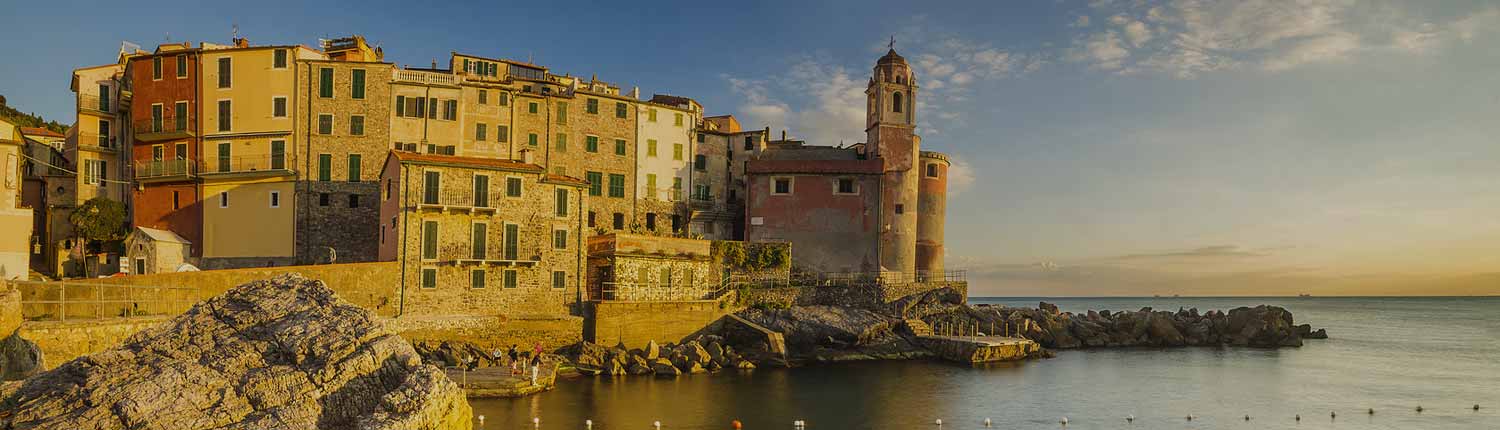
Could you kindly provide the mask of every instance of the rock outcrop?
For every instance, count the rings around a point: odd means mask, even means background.
[[[115,348],[79,358],[28,379],[0,395],[0,428],[179,429],[260,429],[351,428],[374,429],[471,429],[471,411],[462,391],[436,367],[423,364],[411,345],[387,329],[367,311],[339,299],[323,283],[292,274],[247,284],[200,303],[174,319],[134,335]]]
[[[665,376],[718,371],[725,368],[740,369],[752,369],[757,366],[731,347],[726,345],[724,339],[716,335],[705,335],[678,345],[670,344],[658,346],[653,340],[642,349],[626,350],[622,345],[607,349],[589,342],[584,342],[567,348],[575,365],[581,373],[600,375],[650,375]]]
[[[1295,326],[1292,313],[1276,306],[1239,307],[1226,312],[1216,310],[1202,313],[1195,309],[1172,312],[1145,308],[1135,311],[1090,311],[1080,314],[1059,311],[1056,306],[1043,302],[1036,308],[1013,308],[987,305],[954,307],[942,312],[929,313],[923,320],[942,331],[946,328],[964,333],[975,331],[1022,335],[1050,348],[1060,349],[1102,347],[1157,346],[1171,347],[1221,345],[1259,347],[1301,347],[1303,339],[1320,339],[1328,337],[1323,329],[1313,331],[1310,325]]]

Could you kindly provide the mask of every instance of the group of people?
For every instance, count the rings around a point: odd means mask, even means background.
[[[518,350],[517,345],[512,344],[508,350],[503,352],[498,347],[488,359],[499,361],[502,355],[507,358],[512,375],[523,375],[525,370],[524,364],[529,364],[530,370],[530,380],[532,385],[536,385],[542,360],[542,346],[537,342],[532,351],[524,352]],[[467,369],[471,371],[478,367],[478,357],[470,357],[466,364]]]

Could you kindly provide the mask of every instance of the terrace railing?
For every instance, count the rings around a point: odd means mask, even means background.
[[[68,321],[113,318],[130,318],[177,315],[185,311],[199,300],[198,290],[188,287],[169,287],[122,285],[83,281],[49,282],[15,281],[14,283],[21,293],[21,314],[25,321]]]

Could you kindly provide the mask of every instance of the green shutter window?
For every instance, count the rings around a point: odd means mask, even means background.
[[[567,249],[567,230],[559,229],[554,230],[553,241],[553,247],[556,249]]]
[[[486,259],[486,255],[487,224],[479,223],[472,224],[471,239],[471,258],[477,260],[482,260]]]
[[[683,115],[680,113],[675,113],[674,125],[677,126],[682,126],[683,124]]]
[[[657,141],[654,139],[648,139],[647,146],[647,156],[653,157],[657,156]]]
[[[616,198],[623,198],[625,194],[625,177],[621,174],[609,174],[609,197]]]
[[[438,204],[439,200],[438,194],[440,187],[440,172],[432,171],[424,172],[424,183],[423,204]]]
[[[534,133],[530,133],[529,135],[528,133],[528,144],[531,146],[537,146],[538,144],[538,135]]]
[[[360,136],[364,135],[364,116],[357,116],[350,116],[350,135],[355,136]]]
[[[567,125],[567,103],[559,103],[557,106],[557,123],[561,125]]]
[[[598,114],[598,99],[588,99],[586,103],[587,103],[586,107],[587,113],[592,114]]]
[[[555,193],[555,215],[559,217],[566,217],[568,214],[568,199],[569,195],[567,189],[557,189]]]
[[[496,125],[496,141],[498,142],[505,143],[509,142],[509,130],[508,126],[504,125]]]
[[[361,154],[350,154],[348,157],[348,182],[360,182],[361,178]]]
[[[231,143],[218,143],[218,172],[230,172],[231,170],[232,151]]]
[[[436,287],[436,268],[423,268],[421,272],[421,288],[426,289],[432,289]]]
[[[503,278],[503,287],[507,289],[513,289],[517,287],[517,272],[514,270],[505,270]]]
[[[672,190],[671,191],[673,200],[681,200],[682,178],[678,177],[674,177],[673,180]]]
[[[489,177],[484,175],[474,175],[473,193],[474,205],[476,207],[488,207],[488,187]]]
[[[683,160],[683,153],[684,145],[680,143],[675,143],[673,149],[673,160],[677,160],[679,161]]]
[[[657,176],[654,174],[646,174],[646,183],[645,188],[646,196],[645,198],[649,200],[653,200],[657,197],[656,182]]]
[[[559,152],[567,152],[567,135],[559,132],[556,136],[554,147]]]
[[[271,168],[274,170],[286,169],[285,156],[285,140],[273,140],[271,143]],[[180,148],[178,152],[178,157],[184,157],[185,147],[180,145]]]
[[[366,73],[365,70],[360,69],[352,70],[352,93],[351,97],[354,99],[365,99],[365,77]]]
[[[334,73],[332,68],[321,68],[319,72],[319,96],[323,98],[333,98],[333,81]]]
[[[627,118],[627,105],[623,102],[617,102],[615,112],[617,118]]]
[[[601,172],[586,172],[586,179],[589,184],[589,196],[600,196],[602,193],[603,183],[603,176]]]
[[[499,95],[499,106],[509,106],[509,98],[508,93],[502,92]]]
[[[522,182],[521,178],[509,177],[506,180],[506,193],[508,197],[521,197],[522,191]]]
[[[530,102],[529,105],[528,109],[529,113],[534,114],[538,113],[538,103],[534,102]]]
[[[422,259],[436,259],[438,250],[438,221],[423,221],[423,232]]]
[[[331,181],[331,154],[319,154],[318,159],[318,181]]]
[[[552,287],[555,289],[562,289],[566,287],[566,272],[562,271],[554,271],[552,278]]]
[[[621,139],[615,139],[615,155],[626,155],[626,144],[625,140]]]
[[[519,239],[518,234],[518,225],[514,224],[506,224],[504,234],[504,259],[509,260],[518,260]]]
[[[585,148],[587,152],[596,153],[598,152],[598,136],[587,136],[586,139],[586,148]]]
[[[481,289],[485,288],[485,276],[486,272],[481,269],[471,270],[471,289]]]
[[[487,129],[486,124],[482,123],[476,123],[475,138],[476,141],[485,141],[487,137]]]

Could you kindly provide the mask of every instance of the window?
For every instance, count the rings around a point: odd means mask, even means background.
[[[227,192],[219,192],[219,208],[227,208],[229,204],[229,201]]]
[[[286,169],[285,156],[285,140],[272,140],[270,143],[271,169],[276,170]]]
[[[178,131],[183,131],[187,129],[188,109],[188,102],[184,101],[179,101],[174,104],[174,115],[175,129]]]
[[[486,124],[482,123],[476,123],[475,136],[475,141],[483,141],[487,138],[486,134],[487,128]]]
[[[617,118],[627,118],[627,107],[626,103],[622,102],[616,102],[615,114]]]
[[[330,205],[330,194],[326,193],[319,193],[319,206],[326,207]]]
[[[274,51],[273,64],[273,68],[282,69],[287,68],[287,51],[284,49],[277,49]]]
[[[107,178],[107,162],[104,160],[87,160],[85,167],[85,183],[89,185],[94,185],[105,186]]]
[[[590,114],[598,114],[598,100],[590,98],[586,102],[586,112]]]
[[[330,114],[320,114],[318,118],[318,134],[323,135],[330,135],[333,127],[333,116]]]
[[[98,121],[98,132],[99,134],[97,144],[101,147],[112,147],[110,136],[110,121],[102,119]]]
[[[651,122],[656,122],[657,120],[657,112],[655,108],[652,108],[648,109],[648,121]]]
[[[438,204],[439,202],[440,172],[434,171],[426,171],[424,174],[424,185],[423,204]]]
[[[555,215],[559,217],[565,217],[569,214],[568,207],[568,196],[569,198],[568,190],[564,189],[557,189],[555,193]]]
[[[618,212],[613,214],[613,228],[616,230],[622,230],[624,227],[624,215]]]
[[[648,139],[647,144],[647,156],[653,157],[657,156],[657,144],[658,142],[654,139]]]
[[[515,177],[506,177],[506,193],[507,197],[522,197],[522,182],[521,178]]]
[[[898,91],[893,93],[892,98],[892,106],[893,112],[899,113],[902,112],[902,93]]]
[[[694,162],[694,169],[698,171],[706,171],[706,155],[699,154],[695,155]]]
[[[270,191],[269,195],[270,199],[269,206],[271,208],[280,208],[280,195],[279,191]]]
[[[674,125],[677,126],[682,126],[683,124],[683,115],[680,113],[674,113]]]
[[[657,197],[657,178],[656,174],[646,174],[645,194],[647,200],[655,200]]]
[[[356,99],[364,99],[366,92],[365,83],[366,71],[362,69],[355,69],[351,71],[351,98]]]
[[[184,160],[188,158],[188,147],[186,143],[178,143],[174,145],[174,158],[177,160]],[[275,141],[273,141],[273,148],[274,150]]]
[[[448,100],[444,102],[445,109],[443,119],[448,120],[456,120],[458,107],[457,100]]]
[[[596,153],[598,152],[598,136],[586,136],[586,142],[585,149],[587,152]]]
[[[697,136],[697,143],[704,143],[705,141],[705,135],[702,133],[698,133]]]
[[[529,135],[528,133],[528,145],[533,146],[537,146],[538,144],[538,135],[534,133],[530,133]]]
[[[482,269],[472,269],[470,275],[471,289],[485,289],[485,280],[486,272]]]
[[[217,153],[218,161],[218,172],[227,172],[231,171],[231,165],[232,147],[230,143],[226,142],[217,144],[218,154]]]
[[[567,241],[568,231],[563,229],[555,229],[553,233],[553,248],[558,249],[567,249]]]
[[[509,131],[508,126],[504,125],[496,125],[496,141],[498,142],[505,143],[509,141],[508,137]]]
[[[488,207],[489,176],[483,175],[479,175],[475,174],[473,178],[473,206],[478,207]]]
[[[557,151],[565,153],[567,150],[567,135],[562,133],[558,133],[555,139],[554,146]]]
[[[331,180],[331,162],[332,154],[318,154],[318,180],[326,182]]]
[[[180,192],[175,190],[172,193],[173,205],[173,209],[176,210],[180,209]]]
[[[895,208],[895,214],[903,214],[904,212],[904,205],[902,204],[896,204],[894,210]]]
[[[487,104],[488,94],[487,90],[479,90],[477,95],[479,104]]]
[[[849,178],[838,178],[836,181],[836,187],[835,194],[855,194],[855,185],[853,179]]]
[[[594,172],[590,171],[585,174],[586,181],[589,183],[589,196],[598,196],[602,195],[603,181],[603,176],[601,172]]]
[[[620,156],[626,155],[626,144],[625,140],[621,139],[615,139],[615,154]]]
[[[438,250],[439,230],[438,222],[434,220],[423,221],[422,250],[421,258],[425,260],[436,259]]]
[[[528,112],[532,114],[534,114],[538,113],[538,103],[534,102],[530,102],[528,108]]]
[[[101,84],[98,86],[99,90],[99,104],[98,109],[102,111],[110,111],[111,102],[110,101],[110,86],[105,84]]]
[[[438,99],[434,98],[427,98],[427,118],[432,119],[438,118],[437,117],[439,109]]]
[[[670,219],[671,223],[671,228],[673,232],[678,232],[681,228],[681,216],[676,214],[672,214]]]
[[[653,231],[656,229],[656,221],[657,215],[654,213],[646,213],[646,229]]]
[[[587,226],[592,228],[596,226],[596,217],[597,213],[594,211],[590,211],[587,215]]]
[[[407,100],[405,96],[397,95],[394,105],[396,111],[395,116],[400,117],[406,116],[407,110],[405,105],[406,105]]]
[[[154,145],[152,148],[152,161],[159,162],[163,160],[164,156],[165,148],[160,145]]]
[[[350,135],[355,136],[360,136],[364,135],[364,121],[365,117],[362,115],[354,115],[350,117]]]
[[[502,92],[498,94],[499,102],[499,106],[509,106],[509,100],[508,93]]]
[[[273,97],[273,117],[279,118],[283,118],[287,117],[287,97],[283,96]]]
[[[187,55],[176,55],[176,77],[181,78],[187,77],[187,68],[188,70]]]
[[[348,171],[348,182],[360,182],[361,178],[361,154],[348,154],[348,163],[347,167]]]
[[[359,198],[360,196],[357,194],[348,194],[348,208],[356,208],[360,207]]]
[[[218,131],[231,131],[231,114],[232,109],[230,100],[219,100],[217,105],[218,107]]]
[[[609,174],[609,197],[616,198],[623,198],[625,194],[625,178],[623,174]]]
[[[435,268],[423,268],[421,271],[421,288],[426,289],[432,289],[436,287],[436,280],[437,272]]]
[[[557,123],[560,125],[567,125],[567,110],[568,104],[559,102],[557,105]]]
[[[226,57],[217,59],[218,77],[218,88],[230,88],[231,84],[231,59]]]
[[[487,229],[488,225],[483,223],[473,223],[471,230],[471,258],[477,260],[483,260],[487,258],[486,249]]]
[[[557,289],[562,289],[566,287],[566,280],[567,276],[566,272],[562,271],[553,271],[552,274],[552,288]]]
[[[161,57],[153,57],[152,80],[158,80],[162,79],[162,62]]]
[[[671,195],[671,200],[681,200],[682,178],[678,177],[674,177],[672,186]]]
[[[684,145],[680,143],[675,143],[673,149],[673,160],[679,161],[683,160],[683,153]]]
[[[698,184],[694,186],[694,190],[692,198],[698,200],[711,200],[711,187],[708,185],[702,184]]]
[[[151,126],[150,131],[155,132],[159,132],[162,130],[163,118],[162,120],[163,112],[163,106],[159,104],[153,104],[151,107]]]
[[[792,180],[789,178],[773,178],[773,186],[772,195],[780,194],[783,195],[792,193]]]
[[[938,177],[938,165],[934,163],[930,163],[926,165],[926,176],[935,178]]]
[[[517,288],[517,270],[505,270],[503,273],[503,287],[507,289],[512,289]]]
[[[754,142],[752,136],[745,136],[744,141],[744,150],[749,151],[754,149]]]
[[[519,247],[519,226],[516,224],[505,224],[504,229],[504,259],[509,260],[517,260]]]
[[[319,97],[324,98],[332,98],[334,95],[333,85],[334,87],[334,72],[332,68],[319,68]]]

